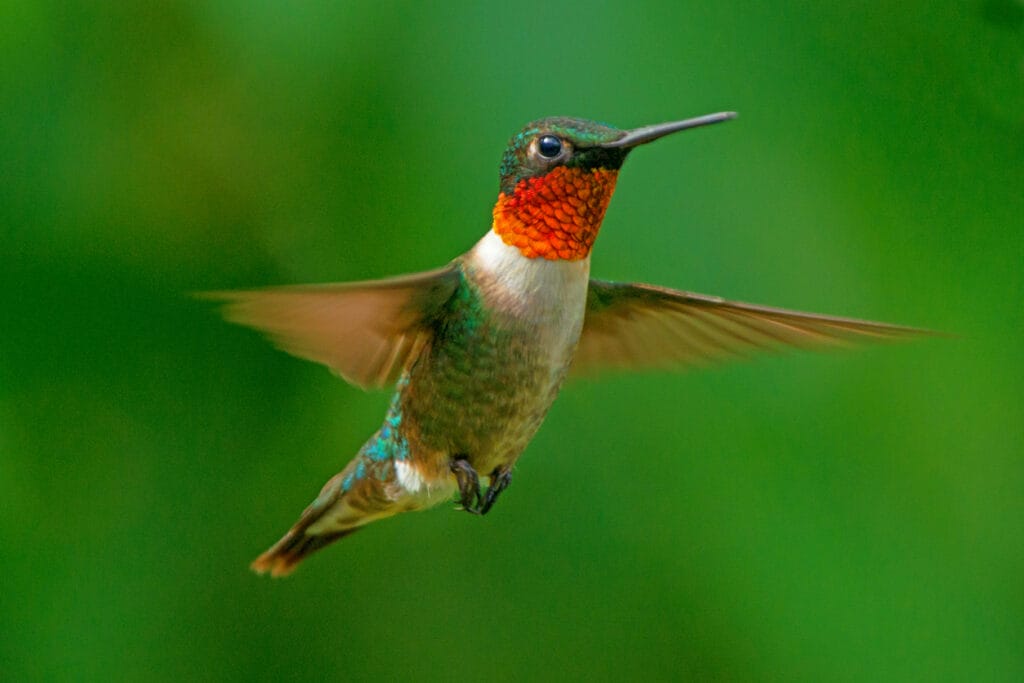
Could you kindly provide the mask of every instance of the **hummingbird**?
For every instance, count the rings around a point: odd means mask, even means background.
[[[605,368],[685,367],[743,356],[758,349],[844,345],[857,340],[904,338],[924,331],[909,327],[760,306],[646,284],[613,282],[590,278],[590,255],[624,161],[634,149],[667,135],[734,119],[734,112],[719,113],[627,130],[578,118],[552,117],[534,121],[510,139],[500,164],[500,185],[490,230],[467,252],[439,269],[384,280],[208,293],[204,296],[222,303],[226,320],[260,330],[285,352],[323,364],[349,382],[364,389],[395,387],[383,422],[342,471],[330,479],[288,532],[250,565],[257,573],[288,575],[305,557],[373,522],[402,512],[426,509],[458,496],[458,506],[475,515],[485,515],[511,483],[514,465],[539,428],[567,377]]]

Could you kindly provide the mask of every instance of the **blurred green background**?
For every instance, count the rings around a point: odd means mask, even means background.
[[[0,677],[4,680],[250,680],[254,679],[553,680],[716,678],[726,680],[1022,680],[1024,669],[1024,7],[1020,0],[939,2],[897,3],[713,2],[449,4],[443,9],[392,3],[5,3],[0,11],[0,325]],[[634,153],[622,176],[592,262],[597,277],[651,282],[750,301],[936,328],[959,336],[834,355],[791,354],[689,374],[612,375],[567,386],[495,511],[484,520],[443,508],[381,523],[315,556],[285,582],[256,577],[246,564],[279,536],[380,422],[388,396],[347,387],[321,368],[277,353],[254,333],[226,325],[188,290],[371,278],[436,267],[469,247],[488,229],[503,143],[527,121],[546,115],[576,115],[635,127],[724,109],[742,113],[736,122],[674,137]]]

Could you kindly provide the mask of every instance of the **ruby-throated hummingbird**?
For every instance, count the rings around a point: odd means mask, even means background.
[[[226,303],[224,313],[229,320],[264,331],[284,351],[325,364],[353,384],[367,389],[397,384],[383,424],[342,471],[330,479],[286,535],[251,564],[256,571],[284,576],[309,554],[377,519],[433,506],[458,494],[463,510],[485,515],[511,481],[512,467],[541,424],[566,376],[604,367],[684,366],[737,356],[758,348],[841,344],[855,338],[898,338],[919,332],[906,327],[757,306],[655,286],[590,279],[590,254],[623,162],[635,147],[676,132],[735,118],[727,112],[627,131],[581,119],[555,117],[535,121],[511,139],[500,165],[500,186],[491,229],[470,251],[437,270],[379,281],[212,293],[206,296]]]

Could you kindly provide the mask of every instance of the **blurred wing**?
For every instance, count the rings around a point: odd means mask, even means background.
[[[299,357],[325,364],[351,383],[363,388],[374,388],[389,385],[397,379],[408,360],[416,354],[431,334],[432,324],[457,287],[460,277],[457,267],[453,264],[442,269],[390,279],[363,282],[202,293],[199,297],[224,302],[223,315],[231,322],[251,327],[265,333],[277,347]]]
[[[930,334],[924,330],[854,319],[826,316],[728,301],[720,298],[643,284],[606,282],[591,279],[584,325],[572,367],[573,374],[582,374],[603,368],[645,368],[669,366],[691,366],[746,356],[752,351],[784,347],[807,348],[844,345],[861,340],[890,340]]]

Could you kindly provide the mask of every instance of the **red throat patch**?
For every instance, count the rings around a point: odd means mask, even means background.
[[[511,195],[500,194],[493,212],[493,228],[506,244],[517,247],[523,255],[529,258],[541,257],[552,260],[579,260],[587,257],[595,240],[617,180],[618,170],[593,169],[589,170],[559,166],[543,176],[520,180]]]

